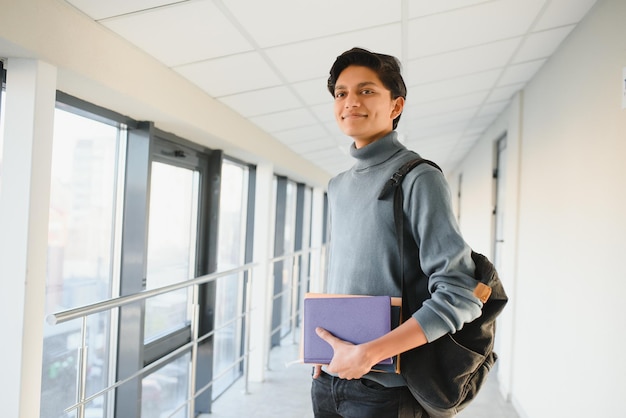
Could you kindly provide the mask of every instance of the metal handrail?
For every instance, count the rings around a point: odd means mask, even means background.
[[[64,410],[67,412],[76,411],[79,418],[84,417],[85,411],[84,406],[96,398],[115,389],[125,383],[147,373],[182,352],[191,349],[194,358],[199,343],[212,335],[218,330],[234,321],[244,319],[249,325],[249,319],[252,312],[250,302],[252,277],[253,269],[263,263],[250,263],[225,271],[208,274],[190,280],[111,299],[51,314],[46,319],[49,324],[55,325],[82,318],[82,344],[80,348],[80,359],[78,379],[78,401]],[[86,396],[85,390],[87,361],[86,342],[86,320],[89,315],[112,310],[132,303],[137,302],[178,290],[212,282],[224,277],[230,276],[247,271],[246,304],[243,313],[236,318],[202,336],[197,335],[197,311],[192,320],[192,340],[161,358],[137,371],[126,378],[115,382],[90,396]],[[309,248],[269,259],[266,265],[273,266],[277,262],[289,259],[293,259],[290,284],[285,291],[292,291],[292,311],[290,317],[282,325],[291,320],[292,330],[295,334],[295,318],[302,313],[295,307],[298,287],[302,284],[297,260],[305,255],[311,255],[318,250],[323,254],[324,246],[320,248]],[[248,325],[244,328],[244,352],[222,374],[238,364],[243,364],[243,375],[245,382],[245,393],[248,393],[250,342],[250,330]],[[193,404],[198,396],[212,386],[215,378],[202,388],[195,390],[184,404],[189,405],[190,411],[194,410]],[[272,336],[275,330],[268,330]],[[184,407],[180,405],[177,410]],[[194,364],[196,359],[191,359]],[[307,276],[305,280],[311,279]]]
[[[146,290],[132,294],[118,297],[72,309],[67,310],[48,315],[47,322],[51,325],[55,325],[86,316],[120,307],[131,303],[140,301],[174,291],[196,285],[200,285],[214,281],[222,277],[249,270],[256,267],[260,263],[249,263],[237,268],[221,272],[204,275],[193,279],[161,287],[154,289]]]
[[[209,274],[185,281],[153,289],[147,290],[124,296],[117,297],[76,308],[66,310],[51,314],[47,316],[47,322],[51,325],[60,324],[75,319],[126,305],[135,302],[140,301],[176,290],[186,288],[195,285],[205,284],[223,277],[255,268],[260,263],[247,263],[237,268],[229,270]],[[303,254],[312,252],[314,249],[311,248],[306,250],[300,250],[293,253],[275,257],[269,260],[270,265],[271,264],[291,258],[295,258]]]

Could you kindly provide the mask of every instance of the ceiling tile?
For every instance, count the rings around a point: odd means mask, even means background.
[[[474,7],[463,8],[447,13],[428,16],[424,18],[409,21],[408,28],[409,42],[411,46],[409,54],[409,59],[433,55],[473,46],[481,45],[525,34],[546,0],[501,0],[483,3]]]
[[[509,85],[502,86],[494,89],[491,93],[487,101],[488,103],[493,102],[504,100],[509,100],[519,91],[524,88],[526,83],[525,82],[521,83],[517,83]]]
[[[407,74],[413,79],[421,80],[423,82],[433,82],[480,72],[502,67],[508,62],[522,38],[516,38],[475,47],[468,48],[453,52],[419,59],[411,60],[405,66]]]
[[[467,123],[466,119],[459,122],[448,124],[436,124],[427,127],[422,125],[418,125],[417,121],[405,120],[401,120],[397,130],[400,134],[406,137],[407,141],[424,140],[432,141],[435,136],[445,134],[449,134],[453,133],[458,135],[460,130],[462,131]]]
[[[251,117],[300,108],[301,104],[288,88],[283,86],[247,92],[234,95],[222,97],[218,100],[239,113],[243,116],[249,118]]]
[[[291,144],[289,146],[294,150],[299,153],[308,153],[322,150],[327,149],[331,149],[336,150],[336,145],[333,141],[326,138],[316,138],[318,139],[308,141]]]
[[[169,66],[174,66],[251,50],[252,46],[248,42],[216,7],[211,0],[190,1],[172,6],[160,8],[137,14],[123,16],[103,21],[101,23]]]
[[[321,105],[310,106],[309,108],[322,123],[329,124],[334,124],[336,127],[336,123],[333,110],[333,104],[319,104]]]
[[[447,148],[454,145],[458,140],[458,132],[453,134],[446,134],[434,136],[427,140],[423,140],[407,141],[406,146],[411,149],[419,153],[430,151],[439,150]]]
[[[570,34],[574,27],[574,25],[567,26],[551,30],[542,31],[528,36],[524,41],[521,48],[516,54],[513,63],[518,63],[535,59],[548,57],[554,53],[554,52],[566,37]]]
[[[454,96],[461,95],[483,90],[488,90],[494,86],[502,70],[496,69],[473,74],[460,76],[458,77],[435,82],[408,87],[407,103],[423,103]]]
[[[249,90],[255,90],[278,85],[282,82],[258,52],[249,52],[176,67],[175,71],[186,77],[214,97],[229,95]],[[250,71],[251,67],[255,71]]]
[[[541,17],[537,24],[535,25],[534,30],[539,30],[577,23],[585,16],[597,1],[595,0],[551,0],[547,9]]]
[[[361,47],[377,52],[381,52],[397,56],[401,53],[400,41],[401,37],[400,23],[349,33],[267,49],[267,54],[284,77],[291,83],[327,77],[330,69],[337,56],[349,49],[356,46]]]
[[[282,112],[274,113],[250,118],[250,120],[262,129],[270,133],[277,132],[302,126],[311,125],[316,124],[316,119],[309,110],[303,108]]]
[[[311,140],[325,137],[328,138],[328,134],[322,126],[315,124],[316,125],[305,126],[273,133],[273,136],[280,140],[282,142],[288,144],[300,143]]]
[[[308,152],[305,154],[310,158],[321,161],[334,161],[343,160],[346,155],[350,158],[348,154],[340,147],[334,146],[334,147]]]
[[[332,136],[332,137],[337,139],[342,142],[348,143],[352,143],[352,139],[347,136],[341,131],[333,117],[332,121],[328,121],[322,124],[326,129]]]
[[[92,19],[97,20],[143,10],[151,9],[172,3],[172,0],[110,0],[104,1],[82,0],[65,0],[92,18]]]
[[[425,117],[453,111],[471,108],[478,108],[481,104],[487,98],[488,90],[483,90],[483,91],[449,98],[422,104],[412,106],[407,108],[402,114],[409,117]]]
[[[485,116],[477,117],[473,118],[467,126],[466,129],[469,130],[475,130],[482,131],[488,127],[495,119],[496,115],[483,115]]]
[[[525,82],[532,78],[539,69],[545,63],[546,59],[538,60],[520,64],[512,65],[506,68],[502,77],[500,80],[500,85],[505,85],[523,82]]]
[[[320,78],[296,83],[291,84],[296,92],[303,100],[308,105],[323,105],[328,106],[328,108],[332,110],[333,98],[327,89],[327,77]]]
[[[401,14],[401,1],[386,2],[382,8],[378,1],[349,0],[318,0],[314,2],[305,2],[289,0],[270,0],[260,1],[238,0],[227,0],[222,3],[229,9],[236,20],[245,27],[248,32],[262,48],[335,35],[356,31],[369,27],[385,25],[394,22],[399,22]],[[303,58],[302,49],[299,54],[291,57]]]
[[[485,116],[490,115],[494,116],[500,114],[506,107],[510,102],[509,100],[500,101],[491,103],[483,105],[480,109],[476,117],[481,117]]]
[[[419,1],[409,2],[409,18],[415,18],[449,11],[472,6],[493,1],[491,0],[448,0],[444,2],[440,1]]]

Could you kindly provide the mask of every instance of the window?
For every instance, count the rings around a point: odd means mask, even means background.
[[[149,176],[148,192],[146,196],[148,221],[146,257],[146,289],[153,289],[184,282],[205,274],[209,258],[206,241],[207,220],[210,204],[206,198],[211,195],[204,187],[210,187],[209,153],[192,147],[180,138],[150,127]],[[137,353],[145,366],[177,350],[192,338],[191,318],[194,312],[194,301],[203,306],[209,302],[206,297],[206,291],[199,290],[198,298],[194,298],[194,287],[188,287],[146,299],[144,316],[143,353]],[[185,349],[180,357],[168,361],[156,371],[142,378],[140,388],[141,416],[152,417],[155,410],[167,411],[167,416],[187,416],[184,405],[189,396],[190,388],[200,386],[197,382],[190,385],[191,374],[191,349]],[[119,411],[125,413],[132,407],[133,398],[127,392],[119,396],[125,400],[118,400]],[[196,366],[204,371],[195,377],[210,377],[210,371],[206,369],[205,357],[201,355]],[[208,309],[199,308],[201,320]],[[204,402],[200,396],[196,401],[196,406]],[[147,215],[138,213],[138,221]],[[204,332],[198,325],[199,334]]]
[[[292,325],[291,319],[292,315],[292,305],[297,302],[293,300],[294,284],[293,279],[294,259],[289,257],[283,262],[282,281],[282,288],[284,292],[282,297],[281,316],[282,320],[281,327],[281,338],[286,336],[291,331]],[[285,214],[284,223],[284,254],[292,254],[296,247],[295,238],[296,240],[296,199],[297,185],[292,181],[287,181],[286,188]]]
[[[161,367],[142,379],[141,418],[158,418],[162,417],[185,418],[189,416],[187,409],[186,403],[189,391],[189,382],[191,354],[187,353]]]
[[[214,399],[226,390],[242,373],[241,368],[236,364],[242,354],[243,326],[241,318],[237,319],[242,313],[244,308],[244,275],[240,273],[219,279],[216,288],[215,347],[215,355],[213,361],[214,376],[220,376],[214,384],[213,395]],[[245,263],[247,210],[248,200],[248,167],[228,160],[224,160],[222,167],[221,183],[218,246],[218,271],[223,271],[235,268]]]
[[[195,278],[195,260],[199,173],[193,170],[155,161],[152,163],[150,193],[147,275],[146,289],[152,289]],[[183,289],[146,300],[146,307],[144,340],[147,342],[187,325],[191,314],[188,301],[188,290]]]
[[[80,306],[110,298],[113,283],[117,280],[115,243],[118,169],[120,165],[120,145],[125,134],[124,126],[88,118],[58,107],[55,112],[51,177],[46,294],[46,314]],[[81,354],[78,350],[81,344],[81,321],[75,320],[55,327],[46,325],[44,337],[42,380],[41,417],[48,418],[64,417],[63,409],[74,404],[82,382],[77,377],[77,361]],[[85,392],[88,396],[108,386],[110,318],[108,314],[97,314],[87,318],[87,370]],[[102,416],[107,403],[100,397],[87,406],[88,414]]]
[[[273,196],[276,202],[275,213],[274,256],[282,257],[274,263],[274,286],[271,340],[271,346],[278,346],[280,342],[292,329],[292,323],[295,318],[292,314],[292,308],[295,308],[293,294],[295,290],[293,281],[294,257],[282,258],[293,254],[295,247],[297,199],[297,185],[284,176],[274,176],[274,191]]]
[[[222,153],[204,148],[156,129],[152,123],[139,123],[57,91],[52,155],[46,295],[46,314],[53,313],[194,278],[215,271],[218,260],[216,240],[218,228],[218,184],[212,180],[219,178],[222,166]],[[187,402],[196,388],[204,387],[218,372],[223,379],[195,397],[195,411],[209,411],[213,391],[220,385],[224,389],[241,374],[241,367],[223,366],[232,359],[241,360],[243,319],[232,322],[232,312],[242,313],[244,278],[236,278],[222,283],[213,282],[151,298],[144,303],[128,304],[112,311],[52,326],[45,324],[41,396],[41,418],[63,418],[78,414],[72,407],[79,399],[92,398],[85,406],[85,416],[134,416],[146,418],[163,416],[183,417],[189,414]],[[240,265],[246,256],[245,238],[248,170],[245,165],[227,164],[222,231],[225,244],[219,263]],[[202,373],[193,373],[191,349],[178,350],[190,341],[193,331],[204,337],[199,344],[195,365]],[[104,395],[98,394],[116,381],[125,381]],[[155,364],[156,368],[126,380],[144,367]],[[190,322],[195,307],[199,325],[192,330]],[[225,325],[213,335],[214,321]],[[85,374],[80,373],[83,358],[86,362]],[[168,354],[168,361],[153,364]]]
[[[493,238],[494,242],[493,249],[493,257],[494,263],[497,268],[501,268],[502,258],[502,253],[505,241],[504,231],[505,209],[505,199],[506,167],[507,137],[505,134],[495,142],[495,166],[493,174],[494,188],[493,228]]]

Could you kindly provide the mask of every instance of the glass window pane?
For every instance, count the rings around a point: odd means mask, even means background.
[[[194,277],[198,196],[198,172],[158,162],[153,162],[151,176],[146,288],[152,289],[188,280]],[[191,290],[183,289],[146,300],[145,330],[144,337],[145,342],[187,325],[190,319],[188,295]]]
[[[216,328],[215,335],[214,376],[225,374],[217,379],[213,387],[213,398],[217,397],[235,380],[241,375],[241,368],[236,363],[241,355],[242,329],[242,320],[236,318],[243,312],[243,274],[238,274],[219,279],[216,286]],[[246,215],[248,186],[248,168],[228,161],[224,161],[222,169],[222,178],[220,200],[218,255],[218,271],[228,270],[245,264]]]
[[[311,244],[311,235],[312,197],[312,189],[309,187],[304,187],[303,192],[302,237],[301,248],[306,251],[298,260],[298,269],[299,273],[298,290],[295,294],[299,297],[294,302],[296,305],[296,310],[301,313],[302,310],[301,303],[305,293],[309,291],[309,287],[311,272],[311,254],[310,250]],[[298,321],[301,319],[298,315]]]
[[[46,314],[80,306],[110,298],[113,278],[113,253],[119,128],[65,111],[57,109],[55,115],[51,177],[46,294]],[[45,325],[44,334],[41,417],[57,418],[63,415],[62,410],[76,402],[78,349],[81,338],[80,320],[54,326]],[[110,322],[108,314],[89,316],[87,338],[88,354],[87,397],[107,386]],[[101,402],[91,408],[105,408]]]
[[[281,325],[281,337],[287,336],[291,329],[291,313],[293,294],[292,275],[294,263],[294,258],[287,258],[283,263],[282,277],[283,285],[283,294],[281,298]],[[295,242],[297,185],[293,182],[288,180],[286,190],[286,205],[285,218],[284,241],[284,254],[291,254],[294,252]]]
[[[168,363],[142,379],[141,418],[159,418],[163,417],[180,418],[188,417],[186,402],[188,398],[190,367],[190,355],[188,353]]]

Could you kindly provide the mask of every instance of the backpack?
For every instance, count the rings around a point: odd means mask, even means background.
[[[431,417],[453,417],[469,403],[476,396],[497,358],[494,348],[496,318],[502,311],[508,300],[507,296],[494,266],[484,255],[472,251],[472,258],[476,266],[475,275],[477,282],[475,293],[483,302],[482,315],[466,325],[454,334],[447,334],[434,341],[401,354],[400,361],[400,369],[409,389],[418,402],[426,409]],[[405,163],[387,182],[381,191],[378,200],[384,199],[390,191],[394,191],[394,218],[401,260],[403,256],[403,196],[401,183],[406,174],[419,164],[426,163],[442,171],[434,162],[419,158]],[[405,290],[403,276],[402,281],[402,312],[414,312],[423,301],[412,300]]]

